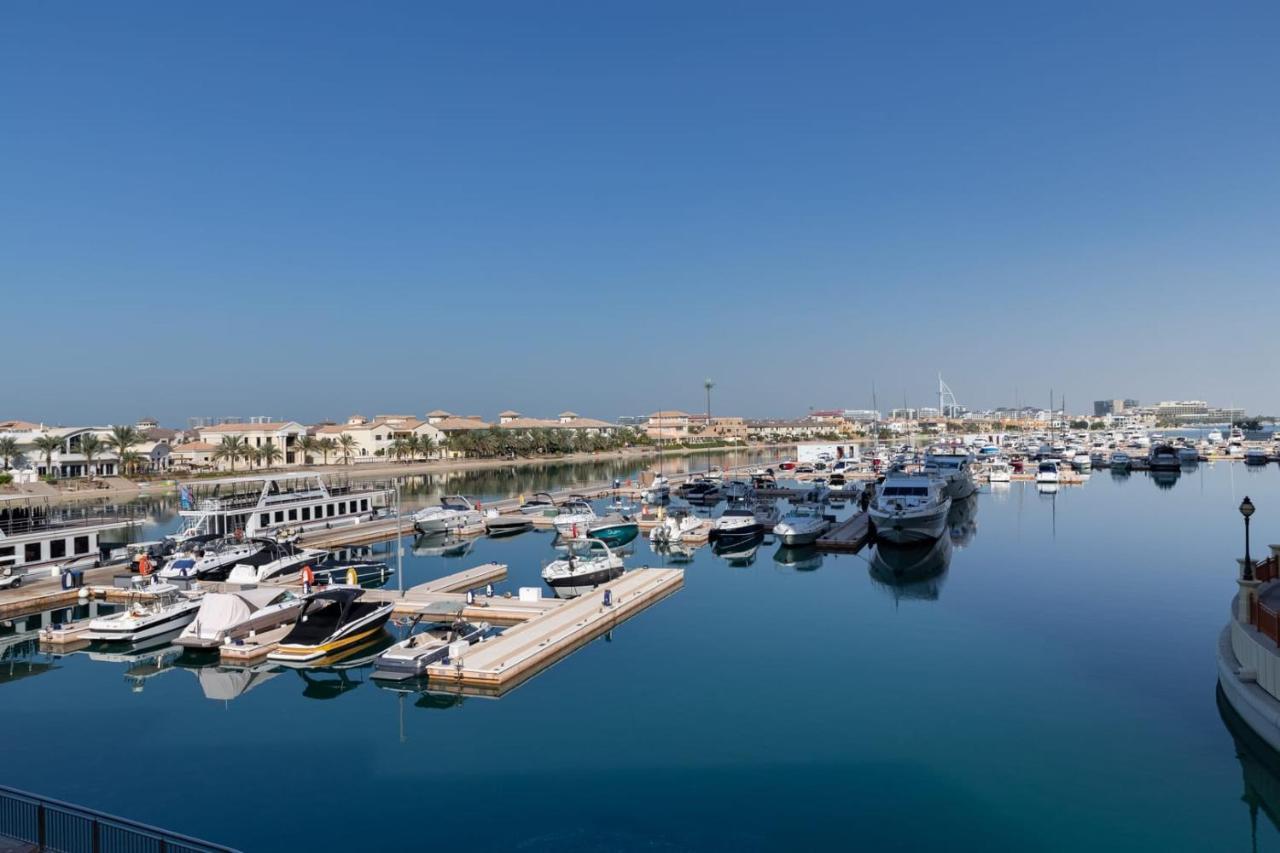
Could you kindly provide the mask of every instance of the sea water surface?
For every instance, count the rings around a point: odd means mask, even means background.
[[[984,489],[953,518],[949,537],[934,550],[817,557],[764,541],[754,552],[723,556],[701,547],[686,565],[685,588],[497,700],[398,691],[376,685],[365,668],[320,673],[262,672],[244,684],[215,683],[183,659],[161,665],[41,654],[32,643],[10,643],[0,680],[4,725],[0,782],[251,850],[344,850],[445,845],[470,849],[567,850],[665,850],[841,848],[913,850],[1250,850],[1254,803],[1258,849],[1277,849],[1278,758],[1246,737],[1216,702],[1215,642],[1226,621],[1243,537],[1237,506],[1246,493],[1255,501],[1254,550],[1280,539],[1280,471],[1220,463],[1189,468],[1176,477],[1095,472],[1085,484],[1042,495],[1030,482]],[[538,531],[503,539],[481,539],[447,557],[405,536],[404,586],[492,560],[511,566],[500,591],[540,584],[541,565],[555,556],[552,533]],[[633,463],[473,474],[413,483],[410,503],[453,491],[497,497],[635,474]],[[630,546],[630,567],[665,563],[643,537]],[[173,527],[172,506],[157,501],[152,533]],[[12,637],[28,628],[20,621],[0,628]]]

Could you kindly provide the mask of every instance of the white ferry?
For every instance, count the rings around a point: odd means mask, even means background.
[[[289,473],[194,481],[180,486],[180,515],[185,519],[184,527],[171,538],[178,542],[200,537],[240,536],[244,538],[275,536],[349,525],[374,519],[387,507],[390,488],[374,484],[354,484],[346,477],[309,473]]]

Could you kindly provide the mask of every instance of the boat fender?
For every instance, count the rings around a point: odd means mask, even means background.
[[[358,582],[358,577],[356,569],[354,567],[350,567],[347,572],[346,576],[348,585],[356,585]]]
[[[475,605],[475,598],[473,590],[468,590],[466,594],[466,603],[469,605]]]

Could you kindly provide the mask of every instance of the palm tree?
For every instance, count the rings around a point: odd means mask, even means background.
[[[247,453],[251,451],[245,437],[228,435],[223,437],[212,457],[216,460],[224,460],[230,462],[230,470],[234,473],[236,460],[247,457]]]
[[[86,474],[91,481],[94,476],[93,464],[95,459],[104,449],[104,442],[96,434],[86,433],[80,437],[80,451],[85,459]]]
[[[317,448],[322,454],[324,459],[324,463],[327,467],[329,455],[337,450],[337,445],[334,439],[330,437],[326,437],[317,441]]]
[[[282,450],[273,442],[269,441],[257,449],[257,458],[259,463],[268,468],[283,458]]]
[[[139,451],[127,450],[119,456],[119,460],[124,473],[127,474],[131,471],[135,472],[141,467],[144,457]]]
[[[7,470],[10,466],[11,460],[18,455],[18,446],[16,438],[9,436],[0,438],[0,456],[4,461],[4,469]]]
[[[411,462],[416,459],[420,451],[420,444],[416,434],[410,433],[402,437],[405,444],[406,452]]]
[[[43,454],[46,462],[46,476],[52,476],[52,453],[62,450],[63,442],[61,438],[53,435],[41,435],[36,438],[33,443],[37,450]]]
[[[315,436],[305,435],[298,440],[297,444],[297,448],[303,455],[302,464],[311,464],[311,457],[319,451],[319,443]]]
[[[407,450],[407,441],[403,438],[397,438],[391,442],[388,450],[389,454],[398,460],[406,454]]]
[[[130,452],[131,448],[141,443],[142,436],[137,429],[131,426],[117,426],[112,428],[111,434],[106,440],[106,444],[115,450],[122,469],[125,469],[124,457]]]
[[[418,446],[425,459],[429,460],[432,454],[437,448],[436,441],[429,435],[422,435],[418,436]]]
[[[358,446],[358,443],[353,436],[346,434],[342,434],[337,440],[337,447],[347,465],[350,465],[351,458]]]

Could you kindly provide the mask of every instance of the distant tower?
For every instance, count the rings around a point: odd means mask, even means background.
[[[711,422],[711,391],[715,384],[710,377],[704,380],[704,385],[706,396],[706,407],[707,429],[710,432]]]
[[[939,406],[938,406],[941,417],[945,418],[958,416],[959,407],[955,395],[943,380],[940,372],[938,376],[939,388],[938,392]]]

